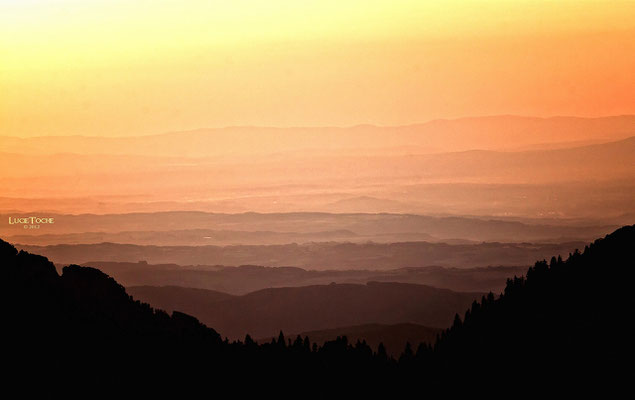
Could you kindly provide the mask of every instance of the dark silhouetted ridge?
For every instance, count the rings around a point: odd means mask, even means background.
[[[635,226],[626,226],[586,247],[582,253],[576,251],[565,260],[554,257],[548,262],[542,260],[529,269],[525,277],[516,277],[509,280],[503,294],[497,298],[492,294],[473,304],[461,319],[457,314],[453,326],[444,332],[433,348],[422,346],[410,360],[433,375],[512,378],[531,377],[538,379],[556,381],[570,377],[582,384],[584,378],[596,382],[604,377],[623,382],[625,378],[632,379],[635,374],[631,364],[634,351],[635,332],[632,323],[634,313],[633,280],[635,273]]]
[[[292,376],[301,375],[306,379],[317,376],[337,381],[347,369],[366,377],[394,367],[394,361],[378,356],[364,343],[349,344],[346,338],[338,338],[321,346],[313,346],[307,337],[285,338],[281,331],[277,339],[269,343],[257,344],[248,335],[243,342],[224,342],[214,330],[203,325],[194,317],[175,311],[170,315],[133,299],[116,281],[97,269],[72,265],[65,267],[59,276],[54,265],[44,257],[17,250],[9,244],[0,240],[0,296],[3,307],[3,361],[16,372],[28,370],[30,376],[59,378],[71,375],[76,382],[126,381],[138,385],[159,379],[164,383],[190,382],[200,385],[216,382],[226,384],[231,381],[219,381],[220,376],[236,378],[244,374],[265,377],[280,373]]]
[[[46,258],[23,252],[0,240],[0,272],[3,313],[3,361],[15,371],[29,370],[29,376],[45,377],[54,373],[73,374],[74,382],[87,379],[104,381],[128,379],[137,382],[187,382],[226,384],[219,374],[250,380],[264,377],[279,390],[298,384],[310,385],[312,395],[336,384],[376,394],[381,387],[396,392],[424,382],[427,394],[432,389],[456,390],[458,382],[465,388],[487,386],[490,391],[505,385],[524,389],[553,383],[571,390],[610,379],[617,384],[625,384],[635,376],[631,363],[634,352],[632,319],[635,302],[632,289],[635,267],[635,226],[626,226],[586,247],[583,252],[576,251],[565,260],[559,258],[538,262],[522,277],[511,278],[500,298],[491,294],[474,303],[462,318],[457,315],[451,328],[441,334],[435,345],[409,343],[397,361],[388,357],[382,344],[375,352],[364,341],[351,343],[344,336],[317,346],[306,337],[286,338],[282,333],[269,343],[257,344],[248,335],[244,341],[223,342],[215,331],[200,324],[195,318],[176,312],[171,315],[134,300],[112,279],[95,269],[75,266],[65,267],[61,276]]]

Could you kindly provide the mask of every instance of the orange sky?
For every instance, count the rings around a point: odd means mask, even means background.
[[[204,127],[236,125],[301,126],[350,125],[362,123],[392,125],[471,115],[514,114],[539,116],[560,115],[596,116],[635,113],[635,2],[603,1],[360,1],[300,1],[280,0],[254,1],[144,1],[0,0],[0,134],[20,136],[81,134],[90,135],[134,135]]]

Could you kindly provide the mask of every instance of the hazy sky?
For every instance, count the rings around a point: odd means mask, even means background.
[[[70,134],[109,135],[147,134],[183,129],[235,125],[303,126],[348,125],[367,123],[390,125],[473,115],[512,114],[543,116],[558,115],[594,116],[635,113],[635,1],[516,1],[302,0],[224,1],[0,0],[0,134],[21,136]]]

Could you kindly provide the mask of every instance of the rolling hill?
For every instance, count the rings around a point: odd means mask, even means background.
[[[234,267],[197,265],[183,266],[175,264],[149,264],[145,263],[103,262],[89,262],[81,265],[96,268],[113,277],[124,286],[177,286],[204,289],[236,295],[241,295],[267,288],[321,285],[333,283],[365,284],[370,281],[420,284],[465,292],[489,292],[500,293],[504,287],[506,279],[526,272],[528,266],[509,266],[470,268],[427,267],[394,269],[383,271],[355,270],[328,270],[322,271],[310,270],[294,267],[268,267],[249,265]]]
[[[134,297],[169,311],[177,310],[193,315],[207,325],[213,326],[225,337],[232,339],[243,339],[248,333],[256,338],[271,337],[281,332],[300,332],[372,323],[389,324],[409,322],[442,329],[450,325],[456,313],[468,307],[481,294],[455,292],[448,290],[413,284],[370,282],[366,285],[344,284],[319,285],[288,288],[277,288],[265,289],[243,295],[220,299],[218,292],[210,292],[207,297],[204,290],[166,287],[131,287],[127,289]]]

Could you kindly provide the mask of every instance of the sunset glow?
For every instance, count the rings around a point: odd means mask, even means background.
[[[441,118],[497,114],[601,116],[635,113],[635,3],[592,1],[263,1],[26,1],[0,1],[0,134],[13,136],[88,135],[127,136],[197,128],[239,125],[292,126],[346,126],[360,124],[401,125]]]
[[[635,223],[635,1],[559,0],[0,0],[0,237],[0,303],[3,307],[3,361],[26,383],[8,376],[23,391],[37,383],[50,391],[101,393],[106,389],[126,393],[137,384],[146,397],[175,388],[184,399],[191,393],[270,393],[277,398],[338,397],[399,399],[420,396],[505,393],[589,391],[594,384],[604,393],[621,381],[627,389],[633,374],[633,299]]]

